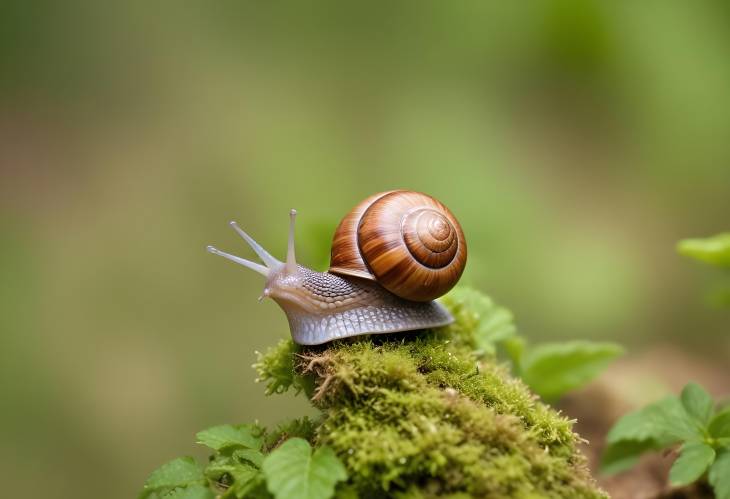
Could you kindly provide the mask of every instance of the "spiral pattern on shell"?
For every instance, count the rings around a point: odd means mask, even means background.
[[[442,203],[427,195],[417,192],[400,190],[376,194],[363,201],[346,215],[336,230],[333,242],[330,272],[375,280],[390,292],[402,298],[414,301],[430,301],[444,294],[456,284],[464,269],[467,255],[466,244],[462,230],[456,218]]]

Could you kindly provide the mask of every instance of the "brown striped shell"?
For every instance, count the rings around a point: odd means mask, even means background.
[[[353,276],[376,281],[390,292],[404,299],[415,301],[429,301],[443,295],[455,285],[464,270],[467,254],[467,250],[463,232],[456,218],[442,203],[427,195],[413,191],[397,190],[372,195],[353,208],[342,220],[335,232],[332,247],[330,273]]]

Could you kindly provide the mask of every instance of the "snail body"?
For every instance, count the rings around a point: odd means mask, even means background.
[[[296,264],[294,248],[294,224],[296,212],[291,210],[288,253],[286,263],[275,259],[232,221],[231,226],[241,235],[263,261],[263,265],[208,247],[209,252],[220,255],[264,275],[267,279],[263,295],[276,301],[286,313],[294,342],[304,345],[314,345],[352,336],[414,330],[444,326],[454,321],[448,311],[434,299],[444,294],[456,284],[466,264],[466,245],[463,233],[456,219],[444,205],[427,195],[411,191],[398,190],[376,194],[365,199],[345,216],[334,233],[329,272],[317,272]]]

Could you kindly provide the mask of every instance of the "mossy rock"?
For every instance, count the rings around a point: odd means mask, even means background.
[[[315,446],[327,445],[334,450],[348,470],[349,480],[337,489],[338,496],[368,498],[492,497],[537,498],[590,498],[607,496],[595,484],[576,445],[579,438],[572,430],[572,422],[538,400],[520,380],[514,378],[491,356],[480,356],[475,349],[476,340],[457,315],[457,325],[437,330],[377,336],[333,343],[320,347],[299,347],[290,341],[284,341],[259,358],[256,368],[269,393],[282,392],[292,388],[306,393],[322,414],[305,436]],[[287,438],[287,429],[281,429],[278,439]]]

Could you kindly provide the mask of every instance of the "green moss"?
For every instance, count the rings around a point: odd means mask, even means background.
[[[292,389],[305,391],[322,413],[321,420],[307,425],[307,431],[299,432],[314,444],[331,446],[348,468],[349,481],[340,491],[342,496],[419,498],[438,497],[553,497],[606,497],[595,485],[587,470],[584,459],[576,449],[577,436],[572,431],[570,421],[536,399],[522,382],[514,378],[490,356],[479,359],[474,347],[478,342],[468,337],[471,329],[461,318],[469,315],[460,312],[456,325],[438,330],[378,336],[306,348],[285,341],[261,357],[256,367],[270,394]]]
[[[291,388],[295,389],[298,394],[302,387],[302,381],[300,377],[296,376],[294,369],[295,355],[298,350],[298,346],[290,340],[281,340],[277,345],[269,349],[265,356],[256,351],[260,361],[253,365],[259,374],[257,381],[265,380],[267,385],[265,391],[267,395],[286,392]]]

